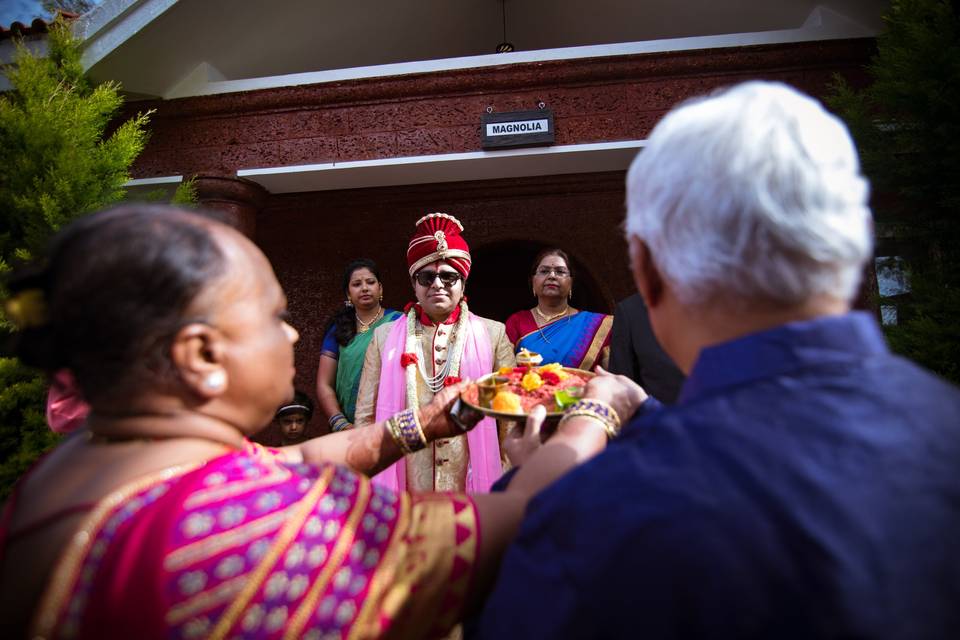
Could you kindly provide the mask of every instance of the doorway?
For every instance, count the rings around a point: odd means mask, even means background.
[[[471,311],[479,315],[502,322],[516,311],[533,308],[537,301],[533,295],[529,275],[532,263],[538,253],[548,246],[543,243],[525,240],[510,240],[485,244],[471,249],[473,266],[467,286],[467,294]],[[567,250],[575,277],[571,304],[578,309],[607,313],[611,312],[591,271]]]

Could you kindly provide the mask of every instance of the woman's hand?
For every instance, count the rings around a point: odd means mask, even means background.
[[[451,420],[450,411],[462,392],[472,383],[468,381],[463,381],[456,384],[446,387],[437,393],[430,402],[421,406],[418,410],[418,416],[420,423],[428,442],[441,438],[447,438],[463,435],[464,431]],[[474,426],[483,418],[482,414],[472,411],[462,411],[459,415],[460,421],[470,428]]]
[[[608,403],[616,412],[624,426],[636,412],[640,405],[647,399],[648,395],[643,388],[626,376],[611,373],[598,366],[596,369],[597,375],[588,381],[583,398],[602,401]]]
[[[521,466],[541,445],[541,427],[546,416],[545,406],[537,405],[529,412],[522,434],[516,430],[512,430],[503,443],[504,451],[513,466]]]

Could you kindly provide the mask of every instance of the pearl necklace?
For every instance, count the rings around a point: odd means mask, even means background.
[[[534,309],[535,314],[541,319],[543,324],[545,324],[563,316],[566,315],[569,310],[569,305],[565,306],[563,310],[556,314],[548,316],[541,311],[538,304]]]
[[[449,376],[458,376],[464,343],[463,337],[468,317],[468,311],[466,302],[460,301],[460,316],[454,324],[450,336],[448,344],[448,358],[437,374],[429,375],[426,370],[426,359],[420,339],[423,333],[423,328],[417,317],[416,309],[411,308],[407,315],[407,337],[405,343],[405,352],[416,354],[417,366],[407,365],[405,375],[407,407],[415,407],[419,405],[417,398],[417,384],[416,379],[418,372],[429,390],[435,394],[443,389],[445,380]]]
[[[364,333],[370,330],[371,326],[377,322],[384,314],[384,310],[381,305],[378,312],[373,319],[368,322],[364,322],[360,317],[359,312],[356,312],[355,314],[357,322],[360,326],[357,333]]]

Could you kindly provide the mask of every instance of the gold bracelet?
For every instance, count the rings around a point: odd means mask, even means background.
[[[391,438],[405,455],[409,453],[404,442],[397,432],[397,427],[393,418],[391,417],[384,420],[382,424],[384,428]]]
[[[428,445],[427,440],[414,409],[406,409],[385,420],[384,426],[402,451],[407,454],[423,449]]]
[[[568,420],[574,417],[586,417],[591,418],[601,423],[609,438],[613,439],[619,435],[621,424],[618,414],[609,404],[598,400],[582,399],[570,406],[565,412],[559,423],[558,427]]]

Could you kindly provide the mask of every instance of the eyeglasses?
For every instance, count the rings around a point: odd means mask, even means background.
[[[416,273],[414,277],[418,284],[425,287],[431,286],[438,277],[444,286],[454,286],[462,277],[461,273],[454,271],[440,271],[442,272],[422,270]]]
[[[554,273],[558,278],[564,278],[569,276],[571,272],[567,269],[562,267],[547,267],[546,266],[537,268],[536,275],[543,277],[547,277]]]

